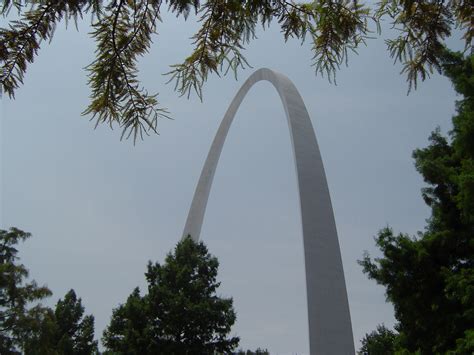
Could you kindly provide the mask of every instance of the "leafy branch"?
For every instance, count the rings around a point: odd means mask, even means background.
[[[27,64],[32,62],[39,48],[39,40],[51,38],[54,30],[53,26],[55,18],[51,3],[42,6],[35,11],[27,14],[22,19],[11,24],[9,30],[1,29],[0,35],[2,39],[0,43],[0,60],[3,64],[0,76],[3,90],[11,97],[14,97],[14,91],[23,83],[23,79]]]
[[[241,52],[244,48],[244,44],[249,42],[255,35],[256,16],[250,13],[243,2],[235,1],[212,0],[206,2],[198,12],[201,16],[199,20],[202,24],[200,30],[192,37],[195,47],[191,55],[185,59],[184,63],[170,66],[174,69],[166,74],[171,76],[168,82],[175,81],[175,88],[180,94],[189,96],[193,90],[202,100],[202,88],[210,73],[214,73],[218,75],[222,72],[226,73],[231,69],[235,74],[238,68],[244,68],[249,65],[246,59]]]
[[[92,36],[96,38],[99,54],[96,60],[87,67],[89,74],[89,84],[92,88],[91,103],[83,114],[92,114],[92,119],[96,118],[96,124],[107,122],[111,127],[115,121],[122,127],[122,137],[129,137],[133,135],[134,141],[150,131],[157,133],[157,121],[159,117],[167,117],[167,110],[157,107],[157,94],[150,95],[140,84],[137,78],[137,61],[139,57],[147,53],[151,43],[151,35],[156,32],[156,23],[159,19],[159,8],[151,1],[143,1],[133,2],[121,0],[106,7],[104,16],[94,26]]]
[[[245,46],[254,39],[257,24],[266,29],[272,21],[277,21],[285,41],[294,38],[303,42],[308,38],[312,45],[312,63],[316,74],[327,76],[331,82],[341,65],[347,64],[350,51],[355,52],[371,38],[370,24],[374,23],[380,34],[380,22],[387,18],[395,29],[401,31],[397,37],[386,41],[390,57],[402,64],[402,74],[406,76],[409,88],[416,87],[418,80],[425,80],[435,70],[439,71],[441,57],[446,39],[455,27],[462,31],[466,50],[473,50],[474,26],[474,4],[468,0],[381,0],[373,9],[356,0],[319,0],[295,2],[291,0],[108,0],[4,0],[0,12],[5,18],[12,9],[18,10],[19,20],[11,20],[7,28],[0,28],[1,90],[13,98],[16,90],[22,85],[27,68],[33,61],[43,41],[51,41],[57,24],[62,20],[74,19],[75,24],[86,12],[92,15],[92,37],[97,43],[96,58],[87,68],[91,93],[91,102],[83,113],[96,120],[96,124],[108,123],[112,127],[115,122],[122,128],[122,138],[133,136],[133,140],[151,132],[157,133],[157,122],[159,117],[167,117],[167,110],[159,107],[156,94],[150,94],[142,87],[138,78],[138,59],[148,52],[159,21],[162,5],[166,5],[169,12],[188,20],[190,13],[196,13],[201,28],[191,38],[194,48],[183,62],[172,65],[167,75],[180,95],[190,96],[194,92],[202,99],[204,85],[210,75],[226,75],[231,71],[236,77],[239,70],[250,66],[244,54]]]
[[[406,75],[409,86],[408,91],[417,87],[418,79],[425,80],[435,69],[439,73],[441,69],[440,60],[445,47],[444,40],[451,35],[451,31],[454,23],[466,30],[464,37],[466,41],[466,48],[472,48],[472,35],[474,31],[473,11],[474,5],[470,4],[471,24],[467,23],[465,15],[468,4],[464,1],[411,1],[385,0],[380,3],[377,13],[377,17],[388,16],[392,19],[392,27],[398,30],[400,34],[397,38],[386,41],[390,55],[395,61],[403,64],[401,73]]]
[[[14,92],[23,82],[27,67],[27,65],[33,63],[35,57],[38,53],[42,41],[51,41],[53,37],[57,24],[63,19],[67,21],[72,18],[77,25],[78,19],[82,17],[83,12],[93,9],[93,11],[100,11],[100,7],[99,0],[90,1],[86,0],[38,1],[6,0],[0,10],[0,14],[6,16],[14,6],[21,14],[20,19],[11,21],[8,28],[0,28],[0,59],[1,67],[0,78],[1,86],[0,90],[6,92],[10,98],[14,98]],[[21,12],[28,4],[33,7],[29,10]]]

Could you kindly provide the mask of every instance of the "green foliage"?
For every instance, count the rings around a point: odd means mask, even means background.
[[[387,299],[394,304],[398,332],[397,343],[400,351],[420,352],[424,354],[452,352],[462,354],[473,353],[474,305],[474,199],[474,190],[474,55],[464,58],[459,54],[444,52],[440,57],[443,71],[452,81],[456,90],[463,98],[457,102],[457,112],[453,119],[453,129],[450,133],[450,139],[443,136],[438,129],[431,134],[429,147],[414,151],[415,165],[429,186],[423,189],[423,198],[433,211],[425,231],[414,238],[404,234],[395,235],[390,228],[382,229],[376,238],[376,243],[384,256],[373,260],[367,254],[360,263],[369,277],[385,287]]]
[[[20,354],[20,350],[25,348],[25,340],[40,329],[44,320],[49,316],[49,310],[37,303],[51,294],[49,288],[38,286],[34,280],[27,282],[28,276],[28,271],[24,265],[18,263],[18,251],[15,246],[20,242],[28,239],[31,235],[16,228],[12,228],[8,231],[0,230],[0,354]],[[31,307],[31,303],[36,303],[36,305]]]
[[[395,345],[396,333],[387,328],[383,325],[378,325],[376,331],[366,334],[362,341],[362,345],[358,353],[360,355],[391,355],[395,354]]]
[[[220,283],[216,281],[218,266],[218,260],[209,254],[207,249],[203,243],[196,244],[189,237],[178,243],[173,253],[168,254],[163,265],[149,263],[146,277],[148,284],[148,293],[142,297],[138,288],[135,289],[124,304],[114,309],[110,324],[104,332],[103,342],[109,354],[200,354],[227,353],[238,345],[239,337],[226,338],[236,318],[232,305],[232,299],[219,298],[216,293]]]
[[[137,138],[148,132],[157,132],[157,118],[167,117],[167,110],[158,107],[157,94],[149,94],[137,79],[137,60],[149,50],[164,6],[177,17],[188,18],[192,12],[197,15],[201,26],[192,38],[194,49],[182,62],[171,66],[170,80],[181,95],[189,95],[194,91],[201,99],[203,86],[210,74],[224,75],[232,71],[236,76],[239,69],[250,65],[243,53],[246,45],[254,38],[257,26],[268,27],[272,21],[277,22],[286,41],[292,38],[302,41],[309,40],[312,45],[313,64],[316,73],[327,75],[330,80],[334,79],[336,70],[348,60],[348,51],[356,51],[369,38],[371,22],[380,30],[380,21],[387,19],[400,33],[396,38],[387,40],[388,51],[395,61],[401,62],[410,87],[416,86],[418,79],[423,80],[435,70],[440,70],[445,40],[456,27],[463,33],[467,51],[472,48],[474,29],[472,1],[453,0],[447,1],[383,0],[372,8],[354,0],[316,0],[312,1],[256,0],[237,1],[233,0],[133,0],[65,0],[61,1],[5,0],[0,11],[5,17],[12,8],[19,12],[19,19],[11,21],[8,27],[0,29],[1,88],[11,97],[22,83],[28,64],[33,62],[42,41],[51,41],[57,24],[62,20],[76,20],[87,13],[92,15],[92,38],[97,42],[96,59],[88,66],[91,103],[83,114],[91,114],[97,123],[117,124],[123,129],[122,136]]]
[[[441,67],[440,55],[444,52],[444,40],[451,34],[453,19],[457,26],[465,30],[464,36],[466,48],[472,46],[472,35],[474,31],[474,26],[472,22],[472,5],[467,1],[445,1],[383,0],[376,14],[381,17],[388,16],[392,21],[393,27],[400,31],[398,38],[387,40],[388,49],[392,58],[403,63],[402,73],[406,74],[410,89],[413,84],[416,88],[418,78],[425,80],[434,69],[440,71]],[[470,19],[465,16],[471,12]]]
[[[465,332],[465,337],[461,338],[456,341],[456,346],[455,350],[448,351],[447,353],[448,355],[467,354],[472,354],[474,351],[474,329],[470,329]]]
[[[84,316],[84,308],[80,299],[76,295],[73,289],[65,295],[64,299],[60,299],[57,303],[54,310],[49,310],[40,327],[25,340],[25,353],[29,355],[87,355],[98,354],[97,341],[94,340],[94,317],[91,315]]]
[[[0,355],[19,354],[24,353],[30,355],[89,355],[98,353],[97,342],[93,340],[94,336],[94,319],[91,315],[83,317],[84,308],[73,290],[69,291],[63,300],[59,300],[54,311],[37,303],[52,293],[45,287],[39,287],[35,281],[27,282],[28,272],[24,265],[18,263],[18,251],[15,246],[32,235],[13,227],[9,231],[0,230]],[[29,308],[32,303],[37,304]]]
[[[91,315],[84,316],[84,308],[82,305],[81,299],[76,296],[74,290],[70,290],[64,297],[57,302],[54,313],[54,342],[51,347],[55,349],[58,354],[85,355],[90,354],[94,354],[98,352],[97,341],[94,341],[94,317]]]
[[[96,60],[88,66],[89,76],[89,83],[92,89],[91,103],[84,113],[97,118],[97,124],[104,122],[111,124],[118,122],[123,129],[122,137],[126,134],[133,135],[134,140],[150,130],[156,132],[157,120],[159,116],[166,116],[166,110],[157,108],[156,94],[150,95],[140,84],[137,79],[137,61],[139,57],[147,53],[151,43],[151,36],[156,32],[156,22],[160,20],[159,9],[160,1],[140,1],[136,2],[128,1],[120,1],[117,5],[114,1],[109,5],[105,7],[104,15],[93,25],[94,30],[91,34],[96,41],[98,47]]]

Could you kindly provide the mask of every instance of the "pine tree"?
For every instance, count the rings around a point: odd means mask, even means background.
[[[27,239],[32,235],[16,228],[10,228],[10,230],[0,230],[0,355],[19,354],[24,350],[27,339],[38,332],[49,315],[49,310],[41,305],[39,302],[51,294],[50,290],[44,286],[40,287],[34,280],[27,281],[29,273],[26,267],[18,262],[18,251],[16,247],[18,243]]]
[[[442,57],[442,70],[452,81],[455,89],[463,98],[457,102],[456,114],[453,118],[453,129],[449,134],[449,138],[443,136],[438,128],[431,134],[429,147],[414,151],[415,166],[429,186],[423,189],[423,198],[432,211],[426,230],[415,237],[404,234],[396,234],[389,228],[382,229],[376,238],[376,243],[384,256],[372,260],[367,254],[360,263],[369,277],[385,287],[387,299],[394,305],[398,332],[397,343],[399,348],[414,352],[419,350],[423,354],[448,353],[465,354],[474,352],[474,53],[465,58],[460,54],[445,52]]]
[[[395,347],[396,333],[383,325],[379,325],[376,330],[367,335],[361,340],[362,345],[358,353],[360,355],[395,355]]]
[[[94,317],[91,315],[84,315],[84,309],[81,299],[77,297],[74,290],[70,290],[65,296],[64,299],[60,299],[57,303],[54,310],[48,309],[47,315],[43,320],[38,330],[33,333],[26,339],[24,348],[27,355],[89,355],[98,354],[98,342],[94,340]]]
[[[77,297],[74,290],[70,290],[64,297],[57,302],[54,313],[54,319],[56,324],[55,335],[56,342],[55,347],[59,354],[84,355],[90,355],[98,352],[97,341],[94,341],[94,317],[91,315],[84,316],[84,308],[81,299]]]
[[[238,345],[239,337],[227,337],[236,318],[232,305],[232,299],[218,297],[216,293],[220,283],[216,281],[218,268],[218,260],[210,255],[206,247],[202,242],[197,244],[189,237],[178,243],[173,253],[168,254],[163,265],[149,263],[146,274],[148,285],[148,293],[142,297],[137,287],[125,303],[114,310],[110,324],[104,332],[103,341],[105,346],[111,354],[199,354],[228,353]]]

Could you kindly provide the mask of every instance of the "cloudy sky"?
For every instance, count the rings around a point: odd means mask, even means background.
[[[179,240],[201,167],[223,114],[241,84],[256,68],[267,67],[284,73],[296,84],[306,104],[315,128],[324,162],[334,209],[345,272],[356,348],[363,336],[381,323],[391,326],[394,321],[392,307],[385,302],[384,290],[364,276],[357,262],[366,250],[377,256],[373,238],[380,228],[390,225],[397,231],[414,234],[423,228],[429,213],[420,196],[423,181],[414,169],[411,153],[415,148],[425,146],[430,132],[438,125],[444,133],[448,131],[456,97],[448,80],[436,74],[407,97],[407,83],[388,56],[383,39],[373,40],[337,74],[337,86],[315,75],[311,63],[310,45],[292,41],[285,43],[275,24],[247,47],[246,55],[254,69],[241,70],[237,81],[231,76],[222,78],[210,77],[204,91],[204,100],[179,98],[163,74],[190,53],[190,37],[196,28],[194,19],[184,22],[165,15],[151,53],[140,61],[141,79],[150,92],[158,91],[161,104],[171,112],[173,120],[160,120],[158,127],[160,134],[148,137],[134,146],[132,141],[120,141],[120,129],[101,126],[94,130],[94,124],[80,114],[88,102],[89,91],[84,67],[94,58],[94,43],[88,36],[88,21],[80,22],[79,29],[59,27],[51,44],[44,44],[34,64],[29,67],[24,86],[16,92],[16,100],[1,99],[1,229],[16,226],[33,234],[32,238],[20,247],[22,260],[40,284],[47,284],[54,294],[48,302],[51,306],[71,288],[76,290],[89,312],[96,316],[96,331],[99,338],[110,317],[113,308],[125,300],[136,285],[145,290],[144,270],[148,260],[161,261]],[[233,297],[238,317],[233,333],[240,336],[242,348],[265,347],[275,354],[304,354],[309,352],[302,241],[295,172],[285,116],[276,92],[269,83],[261,82],[254,87],[242,104],[227,140],[215,178],[201,235],[211,251],[220,261],[221,295]],[[459,49],[459,41],[452,39],[451,46]]]

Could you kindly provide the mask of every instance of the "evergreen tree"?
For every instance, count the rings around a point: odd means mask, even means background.
[[[12,228],[8,231],[0,230],[0,354],[5,355],[21,354],[32,355],[89,355],[97,353],[97,342],[93,340],[94,334],[94,316],[83,316],[84,308],[73,290],[69,291],[63,300],[59,300],[54,311],[47,307],[42,306],[39,302],[52,294],[47,287],[39,287],[34,280],[28,282],[28,271],[24,265],[18,263],[18,255],[17,244],[32,236],[16,228]]]
[[[151,310],[146,296],[142,297],[138,288],[135,288],[131,295],[128,297],[126,302],[113,310],[111,321],[104,333],[102,341],[107,350],[104,354],[128,354],[133,355],[148,354],[152,354],[155,349],[155,341],[152,337],[151,321],[149,314]]]
[[[399,334],[397,340],[399,348],[412,352],[419,351],[423,354],[449,353],[466,354],[474,352],[474,77],[474,55],[463,58],[461,54],[445,52],[442,57],[443,72],[452,80],[455,90],[463,97],[457,103],[456,114],[453,118],[453,129],[446,139],[438,129],[431,134],[429,147],[414,151],[416,167],[429,186],[423,189],[423,198],[433,211],[425,231],[414,238],[404,234],[396,234],[389,228],[382,229],[376,238],[376,242],[384,256],[372,260],[367,254],[360,262],[368,276],[386,288],[387,299],[394,304]]]
[[[178,243],[173,253],[168,254],[163,265],[149,263],[146,274],[148,285],[148,293],[142,297],[137,287],[125,303],[114,310],[110,324],[104,332],[103,342],[110,354],[201,354],[228,353],[238,345],[239,337],[227,337],[236,318],[231,299],[218,297],[216,293],[220,283],[216,281],[218,268],[218,259],[210,255],[206,247],[202,242],[197,244],[189,237]]]
[[[30,355],[87,355],[98,354],[98,345],[94,338],[94,317],[91,315],[84,316],[84,310],[81,299],[76,296],[74,290],[70,290],[65,296],[64,299],[60,299],[57,303],[54,310],[49,310],[39,329],[28,338],[25,342],[25,354]]]
[[[246,1],[196,0],[111,0],[107,1],[97,0],[4,0],[0,12],[5,17],[13,7],[20,13],[7,27],[0,29],[1,88],[11,97],[22,83],[28,65],[33,62],[40,46],[52,39],[55,29],[61,20],[77,20],[87,13],[92,15],[92,36],[97,44],[96,58],[88,67],[91,91],[91,103],[85,111],[97,119],[97,123],[118,124],[123,128],[123,134],[137,136],[157,129],[157,118],[168,114],[158,106],[156,96],[142,87],[138,79],[137,60],[149,51],[165,6],[175,17],[187,19],[193,12],[199,17],[200,28],[192,38],[194,49],[182,62],[171,66],[170,80],[181,95],[188,95],[194,90],[201,98],[203,85],[211,74],[224,75],[229,71],[237,74],[238,69],[248,65],[243,53],[244,48],[254,37],[258,25],[266,29],[272,21],[278,23],[285,41],[294,38],[311,43],[313,65],[316,72],[333,78],[336,70],[348,60],[348,52],[356,51],[371,35],[370,24],[374,24],[380,32],[380,22],[385,19],[400,31],[397,37],[387,40],[389,54],[403,65],[403,71],[410,85],[416,85],[418,79],[423,80],[440,67],[442,51],[446,39],[455,27],[462,32],[467,49],[471,49],[474,36],[473,7],[470,0],[431,1],[409,0],[382,0],[372,7],[356,0],[324,0],[299,2],[280,0],[267,1],[259,0]]]
[[[20,354],[25,349],[26,340],[38,332],[50,314],[50,311],[39,303],[44,298],[51,295],[50,290],[44,286],[40,287],[34,280],[27,281],[29,272],[24,265],[18,263],[18,251],[16,247],[18,243],[27,239],[32,235],[16,228],[10,228],[8,231],[4,230],[0,230],[0,355]],[[37,305],[30,306],[32,303]]]
[[[395,347],[396,333],[383,325],[379,325],[376,330],[367,335],[361,340],[362,345],[358,353],[360,355],[391,355],[395,354]]]
[[[91,315],[84,316],[84,308],[82,304],[81,299],[76,296],[74,290],[70,290],[65,296],[64,299],[60,299],[56,305],[54,314],[54,318],[56,326],[54,331],[56,343],[54,346],[59,354],[86,355],[97,353],[97,341],[94,341],[94,317]]]

